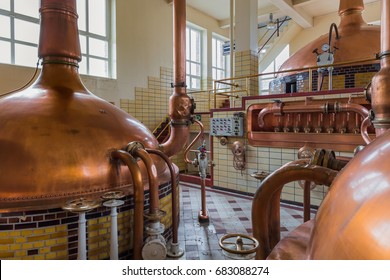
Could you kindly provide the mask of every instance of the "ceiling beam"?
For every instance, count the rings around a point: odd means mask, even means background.
[[[298,24],[302,27],[305,28],[313,27],[313,18],[304,12],[302,8],[298,7],[295,8],[293,5],[292,0],[273,0],[272,3],[274,5],[291,18]]]

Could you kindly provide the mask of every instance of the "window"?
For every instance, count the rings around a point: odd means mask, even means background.
[[[270,64],[262,73],[266,73],[277,72],[281,66],[289,57],[289,45],[287,45],[277,56]],[[265,75],[260,77],[260,94],[268,94],[269,90],[269,82],[274,79],[275,79],[275,75]]]
[[[201,31],[192,27],[187,26],[186,31],[186,84],[189,89],[201,89],[201,71],[202,67],[201,60],[202,62],[201,53]]]
[[[213,36],[212,41],[212,76],[213,80],[217,80],[226,78],[227,76],[227,66],[228,56],[224,55],[223,54],[223,48],[224,40],[221,39],[215,36]]]
[[[0,63],[4,63],[35,67],[37,60],[39,33],[39,14],[40,0],[0,0]],[[105,77],[111,77],[111,62],[110,25],[110,4],[111,0],[77,0],[77,8],[79,17],[78,22],[82,59],[80,66],[80,73]]]

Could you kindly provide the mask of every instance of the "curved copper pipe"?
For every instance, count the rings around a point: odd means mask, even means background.
[[[269,254],[272,249],[280,240],[280,197],[283,186],[287,183],[299,180],[313,181],[317,184],[325,185],[329,186],[332,182],[338,172],[324,167],[308,165],[303,165],[299,163],[292,162],[283,166],[274,172],[263,181],[255,194],[252,206],[252,220],[253,236],[259,241],[260,245],[256,253],[256,259],[265,259]]]
[[[133,222],[134,226],[133,231],[133,249],[134,259],[138,260],[142,260],[143,231],[144,223],[143,217],[144,203],[144,189],[141,171],[138,165],[136,160],[130,154],[126,152],[121,150],[111,152],[111,158],[120,160],[128,167],[132,177],[134,192],[134,209]]]
[[[158,178],[157,169],[154,162],[146,150],[142,149],[136,149],[133,156],[139,157],[143,162],[145,165],[147,171],[149,184],[149,198],[150,202],[149,213],[152,213],[150,214],[156,213],[159,208],[159,198],[158,189],[159,185]]]
[[[192,147],[201,136],[203,136],[204,132],[204,126],[200,121],[196,120],[194,120],[200,127],[200,131],[190,144],[188,146],[185,150],[184,155],[184,159],[186,163],[191,164],[192,164],[192,161],[188,158],[188,154],[190,150]]]
[[[173,226],[172,233],[172,243],[178,243],[178,214],[179,216],[178,209],[178,190],[175,172],[174,169],[173,164],[169,158],[169,157],[165,155],[165,154],[158,150],[150,149],[145,149],[148,153],[157,155],[161,157],[166,163],[169,169],[171,177],[172,199],[172,228]]]
[[[366,144],[370,144],[372,141],[372,140],[368,133],[368,126],[369,128],[372,124],[370,119],[368,115],[362,122],[361,125],[361,135]]]
[[[303,104],[295,105],[293,104],[285,105],[281,103],[276,103],[270,104],[261,110],[258,116],[258,121],[259,127],[264,127],[264,117],[268,114],[272,114],[270,113],[281,115],[285,113],[313,113],[320,112],[325,113],[344,112],[348,112],[350,111],[355,112],[365,117],[368,115],[368,110],[363,106],[358,104],[352,103],[341,103],[335,102],[334,104],[330,104],[326,103],[322,104]]]
[[[336,106],[336,112],[354,112],[359,114],[364,117],[368,116],[369,112],[369,110],[363,106],[359,104],[353,103],[337,103]]]

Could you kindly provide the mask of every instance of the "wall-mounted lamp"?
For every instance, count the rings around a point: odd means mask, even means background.
[[[277,23],[273,21],[273,15],[271,12],[269,16],[269,21],[266,26],[267,29],[272,30],[276,29],[277,27]]]

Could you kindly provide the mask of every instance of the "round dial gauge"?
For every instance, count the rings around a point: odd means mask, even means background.
[[[324,43],[321,48],[323,50],[321,51],[327,52],[330,48],[329,44],[325,43]]]

